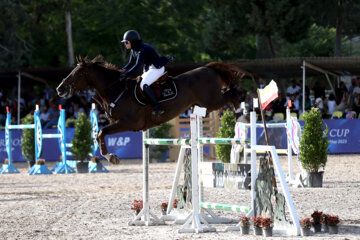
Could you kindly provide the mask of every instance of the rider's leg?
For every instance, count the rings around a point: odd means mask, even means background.
[[[156,97],[154,93],[150,87],[149,86],[159,78],[164,72],[164,67],[158,69],[154,67],[150,67],[150,69],[142,75],[142,80],[140,84],[140,86],[145,94],[148,96],[152,103],[154,107],[153,111],[152,112],[153,115],[160,115],[165,112],[164,111],[158,102]]]

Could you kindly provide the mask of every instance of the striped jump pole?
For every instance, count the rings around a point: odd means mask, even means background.
[[[59,139],[59,146],[61,151],[62,157],[62,161],[59,165],[57,169],[56,167],[55,173],[60,174],[76,173],[75,172],[75,171],[72,167],[67,164],[66,144],[66,134],[65,115],[65,110],[61,108],[63,106],[59,105],[60,114],[57,126],[58,130],[58,132],[57,136]],[[46,137],[52,137],[52,136],[56,137],[55,134],[50,134]]]
[[[0,173],[3,174],[19,173],[19,170],[15,167],[13,163],[12,150],[12,144],[11,129],[21,129],[34,128],[34,124],[24,125],[11,125],[11,114],[9,110],[9,108],[7,105],[6,110],[7,114],[6,116],[5,133],[5,137],[6,149],[8,156],[8,164],[3,164],[2,168],[0,169]]]
[[[204,202],[200,202],[200,207],[206,209],[210,209],[227,211],[240,212],[244,213],[248,213],[251,211],[251,207],[249,206],[245,206],[229,204],[216,203]]]
[[[36,108],[34,114],[34,120],[35,140],[35,161],[36,161],[40,158],[41,154],[42,136],[42,132],[40,118],[40,113],[38,105],[36,105]],[[40,165],[36,163],[32,167],[29,171],[29,174],[32,175],[48,174],[52,174],[51,170],[50,170],[45,166],[47,165]]]
[[[92,131],[91,136],[93,141],[92,150],[92,156],[95,156],[98,148],[98,143],[96,139],[98,131],[99,131],[98,120],[95,111],[95,105],[96,104],[92,103],[92,108],[90,112],[90,119],[92,127]],[[105,166],[101,162],[97,163],[95,163],[91,161],[89,161],[88,171],[92,173],[99,172],[109,172]]]

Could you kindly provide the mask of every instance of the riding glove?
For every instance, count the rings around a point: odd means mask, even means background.
[[[121,74],[119,78],[120,82],[121,82],[127,77],[126,74]]]

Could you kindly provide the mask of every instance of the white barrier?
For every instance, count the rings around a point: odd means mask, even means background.
[[[199,133],[201,128],[197,123],[199,115],[204,116],[195,109],[191,117],[191,173],[192,183],[197,183],[192,185],[192,207],[191,211],[184,220],[185,222],[179,231],[181,233],[192,233],[217,231],[206,220],[219,217],[209,211],[207,212],[212,216],[209,218],[201,212],[201,208],[204,204],[211,205],[211,203],[206,203],[202,201],[201,189],[200,187],[198,162],[202,157],[198,157],[201,152],[201,144],[215,144],[216,141],[205,141],[209,139],[199,137]],[[149,143],[154,144],[158,143],[171,145],[175,142],[180,145],[187,145],[190,143],[177,140],[166,141],[159,139],[148,140],[148,133],[146,130],[143,134],[143,209],[133,220],[129,222],[129,225],[149,225],[164,224],[164,218],[159,218],[150,210],[149,203],[149,182],[148,178],[149,162]],[[256,155],[256,151],[270,151],[274,162],[276,173],[280,180],[281,187],[283,191],[290,213],[293,223],[293,227],[286,229],[274,229],[275,231],[284,232],[290,235],[298,235],[300,232],[299,220],[295,210],[286,184],[284,175],[280,164],[278,158],[275,147],[271,146],[264,146],[256,145],[256,135],[251,134],[251,187],[255,185],[255,181],[257,176]],[[175,190],[178,183],[182,161],[186,147],[182,147],[180,153],[175,176],[169,200],[167,213],[170,214],[172,204],[175,194]],[[249,217],[254,215],[256,193],[254,187],[252,187],[250,194],[251,196],[251,210],[247,207],[242,209],[247,209]],[[250,127],[252,133],[256,133],[256,116],[255,112],[251,112],[250,118],[252,123]],[[232,208],[232,206],[224,206],[223,204],[222,208]],[[242,142],[237,138],[235,142]],[[239,229],[239,225],[232,228]],[[231,145],[231,140],[226,141]]]

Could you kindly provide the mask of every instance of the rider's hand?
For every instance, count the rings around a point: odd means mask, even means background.
[[[119,78],[120,82],[122,82],[126,77],[126,75],[125,74],[121,74]]]

